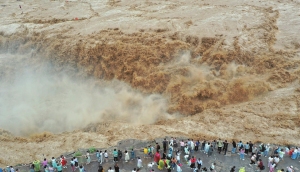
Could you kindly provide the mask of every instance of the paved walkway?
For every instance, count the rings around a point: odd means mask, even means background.
[[[192,154],[197,158],[201,158],[203,162],[203,167],[207,167],[209,169],[212,163],[216,162],[216,172],[229,172],[232,166],[236,166],[236,172],[241,167],[245,167],[247,172],[254,172],[257,166],[249,166],[250,160],[250,156],[245,155],[245,161],[239,159],[239,155],[228,152],[225,157],[223,152],[219,155],[218,152],[214,151],[212,157],[207,157],[207,155],[199,151]],[[152,158],[144,158],[142,148],[149,145],[155,145],[155,142],[158,142],[162,147],[162,143],[163,139],[162,138],[151,141],[144,141],[136,140],[132,139],[119,142],[117,146],[108,148],[98,148],[103,151],[107,150],[109,154],[109,163],[103,163],[102,165],[106,172],[109,167],[113,168],[114,164],[111,153],[114,148],[119,149],[122,151],[127,150],[135,149],[136,155],[142,158],[144,168],[142,168],[141,172],[150,171],[152,169],[147,169],[147,164],[154,161]],[[286,169],[287,166],[294,166],[295,171],[299,172],[300,166],[300,159],[296,160],[292,160],[291,158],[286,156],[283,161],[279,163],[278,169]],[[137,160],[130,161],[126,163],[124,160],[124,154],[122,160],[118,162],[119,167],[121,172],[131,172],[137,165]],[[99,164],[96,160],[95,153],[91,156],[92,162],[88,165],[84,165],[87,172],[97,172]],[[192,171],[187,164],[183,164],[182,168],[183,172],[190,172]],[[270,170],[267,166],[267,157],[262,157],[263,162],[266,167],[264,171],[268,172]],[[29,167],[14,167],[17,168],[22,172],[29,171]],[[72,172],[69,164],[67,169],[63,169],[63,172]],[[71,153],[66,153],[65,156],[70,159],[73,155],[67,155]],[[154,171],[158,171],[157,166],[153,166]],[[185,160],[182,153],[181,155],[181,161]],[[79,160],[79,164],[83,163],[83,158]],[[228,150],[231,150],[231,144],[229,144]],[[82,149],[81,152],[86,152],[87,150]],[[187,138],[182,138],[185,140]],[[272,150],[269,151],[272,152]]]

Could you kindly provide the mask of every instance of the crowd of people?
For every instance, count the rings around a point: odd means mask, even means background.
[[[200,140],[194,141],[193,139],[181,140],[180,141],[175,138],[171,138],[170,140],[164,139],[162,143],[156,143],[156,145],[150,145],[144,148],[143,149],[144,159],[150,158],[154,160],[146,166],[152,172],[154,172],[153,166],[157,166],[158,170],[162,170],[182,172],[182,168],[183,164],[188,165],[192,172],[199,172],[216,171],[216,163],[208,164],[210,167],[205,167],[201,158],[196,158],[195,152],[203,152],[203,156],[209,157],[216,153],[225,155],[230,151],[231,154],[239,154],[240,160],[244,161],[247,155],[250,159],[249,167],[255,165],[256,171],[262,171],[267,169],[268,167],[269,172],[281,172],[285,171],[290,172],[294,172],[294,166],[289,166],[285,169],[277,169],[279,163],[284,160],[284,156],[288,156],[292,159],[300,159],[300,148],[296,147],[272,147],[268,144],[264,144],[254,145],[251,141],[244,143],[241,141],[238,142],[232,141],[232,146],[231,150],[228,150],[229,146],[227,140],[199,141]],[[119,172],[120,170],[118,165],[118,161],[123,161],[126,163],[130,161],[136,160],[136,167],[131,172],[138,172],[143,166],[142,157],[137,156],[134,149],[122,151],[115,149],[110,153],[106,150],[102,151],[96,150],[96,155],[99,166],[98,172],[104,172],[102,164],[109,162],[109,156],[113,157],[114,167],[109,167],[108,172]],[[46,157],[42,162],[37,161],[30,164],[30,172],[44,171],[45,172],[62,172],[64,168],[67,168],[67,158],[61,155],[59,160],[52,157],[49,163]],[[78,168],[80,172],[87,172],[83,165],[87,165],[91,163],[91,156],[89,152],[85,156],[85,163],[79,165],[77,157],[71,158],[69,162],[72,172],[75,172]],[[245,172],[245,166],[237,170],[234,165],[229,172]],[[5,172],[18,172],[18,169],[15,170],[11,165],[4,169]],[[267,168],[260,157],[268,157]],[[0,172],[2,172],[1,167]]]

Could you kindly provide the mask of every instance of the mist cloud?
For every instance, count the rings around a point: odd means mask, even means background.
[[[55,133],[83,128],[91,123],[110,121],[116,120],[136,124],[147,124],[154,123],[159,118],[168,116],[167,111],[167,101],[160,95],[153,94],[147,95],[141,93],[133,89],[128,85],[122,82],[115,80],[107,82],[93,79],[81,79],[68,75],[64,72],[57,73],[53,72],[51,65],[38,70],[28,67],[18,70],[9,81],[0,81],[0,127],[9,131],[17,135],[27,135],[39,132],[47,131]]]

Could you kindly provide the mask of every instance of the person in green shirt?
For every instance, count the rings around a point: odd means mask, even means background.
[[[57,170],[57,172],[62,172],[62,165],[60,164],[58,164],[56,168]]]
[[[114,162],[118,162],[118,152],[115,148],[113,152]]]

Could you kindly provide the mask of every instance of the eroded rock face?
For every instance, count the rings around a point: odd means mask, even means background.
[[[299,139],[299,84],[300,38],[297,34],[300,20],[298,10],[300,5],[296,2],[260,1],[245,2],[241,1],[182,1],[176,0],[157,2],[130,1],[51,1],[47,2],[31,1],[1,2],[0,51],[0,101],[2,106],[0,127],[13,133],[1,132],[1,150],[9,158],[0,160],[1,164],[23,162],[17,157],[41,158],[37,148],[43,149],[45,155],[52,156],[79,148],[92,146],[101,147],[112,145],[121,140],[130,138],[143,139],[152,139],[162,135],[169,135],[211,139],[218,137],[229,139],[239,139],[286,144],[296,144]],[[28,152],[17,151],[25,145]],[[23,102],[27,103],[24,111],[20,106]],[[46,123],[51,117],[56,119]],[[33,118],[33,114],[41,118]],[[27,74],[29,70],[31,78]]]

